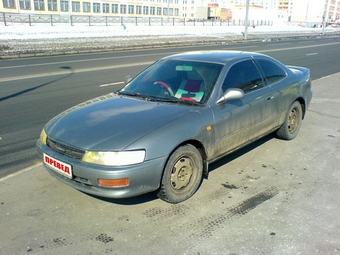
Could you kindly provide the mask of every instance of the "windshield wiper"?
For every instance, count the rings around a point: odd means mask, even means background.
[[[137,97],[145,99],[150,99],[150,96],[139,93],[131,92],[120,91],[116,93],[119,95],[127,96],[136,97]]]
[[[182,100],[175,97],[169,98],[159,97],[148,95],[143,94],[139,93],[130,92],[120,91],[122,92],[117,92],[118,95],[129,96],[141,98],[150,101],[159,102],[172,103],[176,103],[184,105],[190,105],[201,106],[201,104],[193,101]]]

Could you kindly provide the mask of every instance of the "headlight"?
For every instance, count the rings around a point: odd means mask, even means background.
[[[84,156],[82,160],[84,162],[101,165],[112,166],[120,166],[136,164],[141,163],[144,161],[145,157],[145,150],[139,150],[135,151],[131,151],[111,152],[105,152],[87,151]]]
[[[40,138],[40,142],[44,145],[46,145],[47,135],[44,129],[41,131]]]

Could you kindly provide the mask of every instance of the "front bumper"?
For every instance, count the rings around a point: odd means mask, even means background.
[[[134,165],[121,167],[109,167],[90,164],[64,156],[52,150],[48,147],[42,144],[38,139],[36,146],[39,157],[43,160],[43,153],[72,166],[73,179],[68,178],[52,169],[51,167],[44,163],[43,164],[47,171],[58,180],[74,188],[83,192],[101,197],[112,198],[126,198],[135,196],[157,190],[159,187],[166,159],[165,157],[155,159]],[[98,185],[98,178],[105,179],[116,179],[129,178],[129,185],[125,187],[108,187],[102,187]]]

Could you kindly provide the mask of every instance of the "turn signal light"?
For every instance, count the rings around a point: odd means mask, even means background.
[[[124,187],[129,185],[129,178],[124,178],[120,179],[98,179],[98,183],[100,186],[107,187]]]

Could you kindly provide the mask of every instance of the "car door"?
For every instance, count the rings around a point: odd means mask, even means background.
[[[238,88],[243,90],[245,94],[243,99],[231,101],[215,106],[213,110],[215,118],[215,127],[216,143],[215,150],[217,155],[222,155],[233,150],[234,150],[264,133],[263,125],[264,125],[263,121],[272,110],[270,107],[270,102],[271,92],[265,84],[259,70],[252,59],[247,59],[234,64],[228,71],[221,88],[223,92],[231,88]]]
[[[268,131],[272,130],[278,127],[282,121],[286,114],[287,107],[285,103],[285,96],[291,93],[287,90],[287,74],[285,70],[277,63],[270,59],[259,57],[255,61],[262,73],[267,87],[268,87],[268,93],[265,98],[267,101],[263,106],[270,108],[270,111],[267,111],[267,118],[263,120],[263,127]]]

